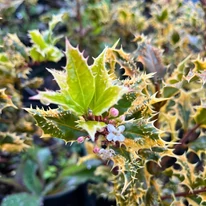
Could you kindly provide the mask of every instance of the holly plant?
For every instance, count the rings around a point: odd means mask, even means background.
[[[171,74],[166,72],[167,68],[162,62],[161,52],[156,48],[145,38],[139,36],[138,49],[131,53],[127,53],[121,48],[117,48],[118,42],[111,48],[105,48],[99,56],[93,59],[93,63],[88,65],[87,60],[81,52],[66,40],[66,53],[67,62],[65,67],[62,71],[49,69],[59,87],[59,91],[41,91],[32,99],[40,99],[45,105],[55,104],[59,107],[55,109],[26,108],[26,110],[32,115],[43,132],[42,137],[54,137],[62,139],[66,142],[84,143],[88,155],[79,159],[79,163],[85,162],[92,159],[100,159],[103,164],[96,169],[95,175],[100,176],[108,182],[90,185],[91,190],[100,194],[105,193],[110,197],[116,199],[117,205],[162,205],[181,204],[185,201],[198,205],[204,202],[204,196],[200,193],[205,191],[205,182],[204,157],[202,153],[202,149],[197,146],[197,142],[190,141],[200,128],[199,136],[204,136],[205,118],[203,117],[205,112],[204,100],[204,80],[205,60],[197,59],[188,65],[189,57],[182,61]],[[194,159],[190,157],[195,152],[201,163],[199,170],[193,163]],[[145,66],[143,71],[138,68],[137,60]],[[192,149],[186,153],[189,143]],[[191,92],[191,88],[196,88],[195,92]],[[203,142],[204,138],[200,138]]]

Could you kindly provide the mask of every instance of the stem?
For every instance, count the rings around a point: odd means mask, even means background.
[[[195,195],[201,193],[206,192],[206,187],[198,190],[195,190],[191,192],[190,191],[186,192],[175,193],[174,196],[177,197],[185,197]],[[161,199],[162,200],[174,198],[173,197],[172,195],[165,195],[167,196],[162,196]]]
[[[200,127],[200,124],[196,124],[192,129],[185,133],[183,137],[180,142],[182,143],[180,144],[185,144],[190,136],[196,131],[196,129]]]

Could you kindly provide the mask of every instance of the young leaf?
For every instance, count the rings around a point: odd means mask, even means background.
[[[90,105],[90,108],[95,115],[100,115],[104,112],[106,111],[112,106],[118,102],[118,101],[125,92],[125,90],[123,87],[119,86],[112,85],[112,81],[108,74],[108,73],[105,67],[105,58],[106,48],[95,60],[93,65],[91,67],[92,72],[95,77],[95,89],[94,96]]]
[[[68,91],[64,90],[64,91],[60,93],[60,92],[49,91],[43,92],[38,92],[40,93],[36,96],[32,97],[32,99],[39,99],[43,102],[41,103],[45,102],[49,104],[52,103],[57,104],[63,107],[64,109],[72,111],[78,114],[83,114],[84,112],[83,108],[71,99],[68,93]]]
[[[108,88],[107,88],[102,95],[103,96],[100,96],[98,100],[95,104],[94,108],[91,107],[93,114],[98,115],[99,115],[106,111],[112,106],[118,102],[118,101],[126,91],[127,90],[122,87],[118,86],[112,86]]]
[[[88,134],[87,133],[82,131],[78,128],[77,127],[77,123],[74,123],[78,120],[77,116],[76,116],[68,111],[50,110],[46,111],[38,109],[34,110],[36,109],[26,109],[27,111],[33,115],[36,121],[38,126],[43,130],[44,134],[42,135],[43,137],[47,136],[51,136],[59,138],[64,140],[67,142],[71,141],[75,141],[79,136],[83,136]]]
[[[31,30],[33,31],[29,31],[29,35],[31,39],[31,40],[34,44],[38,45],[38,47],[42,50],[44,50],[47,46],[47,45],[41,33],[37,30]]]
[[[69,87],[69,94],[72,100],[77,104],[83,109],[83,113],[87,113],[95,91],[95,82],[94,77],[86,61],[81,53],[76,48],[72,47],[68,41],[66,43],[66,54],[67,60],[66,69],[67,83]]]
[[[46,42],[45,38],[46,37],[37,30],[33,30],[29,32],[29,35],[33,44],[33,45],[30,50],[30,55],[34,61],[42,62],[43,61],[52,61],[57,62],[61,59],[63,55],[61,51],[56,47],[50,43]]]
[[[103,122],[91,121],[78,121],[78,127],[79,127],[87,131],[90,136],[93,142],[95,139],[95,134],[97,131],[98,130],[99,130],[106,126],[107,125]]]

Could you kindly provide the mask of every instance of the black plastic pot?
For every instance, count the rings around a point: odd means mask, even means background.
[[[106,199],[100,198],[101,199],[97,199],[95,195],[89,195],[87,191],[87,185],[85,184],[83,184],[74,191],[67,192],[65,193],[48,196],[44,198],[44,206],[114,206],[116,205],[115,201],[110,201]]]

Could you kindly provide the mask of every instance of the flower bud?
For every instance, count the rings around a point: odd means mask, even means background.
[[[100,149],[100,148],[96,146],[93,148],[93,152],[97,154],[99,153]]]
[[[125,115],[123,115],[119,117],[120,122],[121,121],[125,121]]]
[[[117,117],[119,114],[119,112],[116,108],[112,107],[109,111],[109,115],[113,117]]]
[[[83,143],[85,139],[85,137],[81,136],[77,138],[77,142],[79,143]]]

